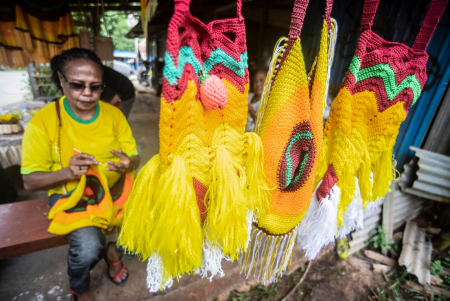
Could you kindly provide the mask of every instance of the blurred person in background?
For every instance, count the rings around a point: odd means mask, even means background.
[[[256,70],[253,75],[250,82],[253,91],[249,93],[248,98],[248,115],[246,127],[246,132],[252,132],[255,126],[256,117],[256,113],[258,109],[262,92],[263,90],[265,80],[268,70],[263,68]]]

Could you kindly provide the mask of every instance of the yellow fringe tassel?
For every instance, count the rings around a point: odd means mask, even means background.
[[[206,236],[213,245],[218,244],[222,246],[224,255],[229,256],[232,261],[238,258],[239,253],[247,249],[247,222],[246,218],[248,210],[245,197],[244,190],[246,181],[244,172],[241,166],[234,161],[223,145],[216,148],[216,155],[209,177],[209,188],[205,197],[208,201],[208,214],[205,223]]]
[[[183,158],[177,155],[169,155],[169,167],[160,176],[154,169],[159,163],[159,158],[152,163],[153,159],[144,167],[143,176],[135,181],[135,188],[132,193],[132,198],[128,201],[148,203],[144,205],[135,205],[134,211],[131,204],[126,207],[126,221],[119,242],[130,250],[134,251],[146,259],[155,253],[161,257],[164,271],[163,282],[172,277],[178,277],[186,273],[194,272],[201,266],[202,244],[202,234],[199,210],[197,204],[192,175]],[[136,188],[136,186],[143,186],[143,188]]]
[[[185,273],[195,272],[195,270],[201,266],[202,244],[202,233],[199,209],[197,203],[196,196],[193,184],[193,178],[183,158],[177,155],[169,155],[169,168],[160,176],[158,188],[155,192],[153,208],[149,217],[150,220],[154,221],[152,228],[152,234],[148,242],[152,249],[160,255],[162,259],[164,270],[169,275],[177,278]]]
[[[245,133],[246,141],[246,151],[247,155],[246,166],[246,171],[248,190],[247,198],[249,210],[254,212],[255,217],[258,217],[268,211],[271,200],[270,188],[267,184],[267,178],[264,169],[264,152],[261,138],[255,133]]]
[[[370,201],[375,201],[379,198],[383,198],[386,193],[390,191],[390,185],[394,178],[395,171],[395,167],[393,165],[393,155],[392,151],[395,143],[395,139],[391,139],[390,143],[382,154],[376,162],[372,164],[373,178],[372,200]]]
[[[157,154],[139,171],[128,200],[125,205],[124,210],[124,220],[118,241],[126,250],[139,256],[143,261],[152,255],[154,250],[149,249],[147,242],[150,240],[149,236],[152,232],[151,227],[153,226],[148,218],[148,214],[153,210],[153,197],[157,188],[159,178],[160,160],[159,154]]]
[[[366,147],[360,150],[364,152],[363,154],[362,161],[356,173],[356,177],[358,178],[358,184],[363,204],[364,205],[368,203],[371,199],[372,195],[372,189],[371,170],[371,166],[370,157]]]

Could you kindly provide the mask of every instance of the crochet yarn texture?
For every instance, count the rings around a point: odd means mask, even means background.
[[[249,276],[260,264],[259,279],[263,282],[271,282],[277,279],[288,267],[301,222],[308,209],[314,189],[314,180],[317,167],[317,157],[321,150],[323,127],[322,120],[328,73],[329,51],[329,34],[331,27],[330,16],[332,1],[328,1],[321,36],[319,52],[308,81],[300,40],[300,33],[308,2],[307,0],[297,0],[294,5],[288,39],[280,39],[280,43],[276,46],[273,58],[274,70],[269,71],[259,110],[256,131],[261,138],[264,148],[264,167],[267,174],[269,187],[274,187],[271,191],[272,201],[270,210],[259,217],[252,234],[252,247],[241,259],[242,268]],[[315,230],[311,225],[307,225],[312,234]],[[318,218],[317,211],[309,213]]]
[[[150,160],[140,172],[125,211],[125,219],[119,243],[129,250],[148,260],[148,274],[147,283],[151,292],[171,286],[173,277],[178,278],[186,273],[199,273],[203,276],[212,277],[217,274],[223,274],[221,267],[222,258],[237,259],[239,254],[246,250],[249,242],[249,232],[254,215],[258,216],[268,208],[270,195],[264,180],[262,143],[255,133],[244,133],[247,116],[248,72],[245,27],[241,13],[241,0],[237,2],[237,18],[213,21],[205,25],[189,13],[189,0],[176,0],[174,14],[169,25],[161,101],[160,128],[160,153]]]
[[[400,125],[405,119],[411,106],[418,100],[427,78],[426,67],[428,56],[425,50],[447,2],[446,0],[432,0],[422,26],[412,48],[400,43],[386,41],[371,30],[379,0],[365,0],[360,35],[355,52],[348,71],[341,85],[337,96],[333,102],[325,128],[322,148],[316,180],[316,184],[322,181],[316,193],[317,199],[336,198],[339,204],[337,213],[340,237],[345,236],[362,223],[363,208],[371,207],[387,193],[394,176],[393,157],[392,152]],[[330,195],[332,188],[340,190],[340,194]]]

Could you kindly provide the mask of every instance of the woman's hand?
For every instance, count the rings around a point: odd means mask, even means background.
[[[93,156],[84,153],[80,153],[72,157],[69,163],[68,171],[70,172],[69,178],[73,180],[78,179],[83,175],[86,174],[87,171],[90,165],[98,165],[99,163],[95,160]]]
[[[120,148],[118,151],[110,150],[111,153],[120,159],[119,163],[111,161],[108,161],[109,167],[105,170],[110,171],[114,171],[120,173],[124,173],[132,171],[134,168],[134,164],[132,164],[132,160],[124,153],[123,153]]]

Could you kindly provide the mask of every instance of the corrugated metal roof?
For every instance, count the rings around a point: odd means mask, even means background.
[[[419,168],[416,173],[418,179],[414,181],[412,189],[416,190],[444,198],[450,198],[450,157],[411,146],[411,150],[415,151],[416,155],[419,159],[417,163]]]
[[[404,193],[398,190],[394,191],[394,229],[403,225],[405,221],[415,218],[422,210],[426,201],[422,198]],[[353,232],[351,235],[352,240],[349,243],[349,255],[354,253],[364,247],[368,245],[366,242],[371,236],[370,231],[374,229],[381,224],[382,216],[381,209],[381,207],[369,217],[364,220],[364,228]]]
[[[413,221],[408,221],[403,236],[403,248],[399,260],[399,264],[405,266],[410,274],[417,276],[419,283],[424,285],[430,282],[430,269],[432,248],[431,237],[425,231],[425,229],[419,228]]]

